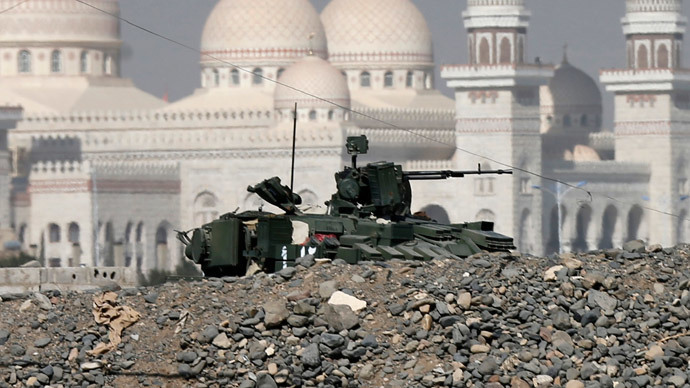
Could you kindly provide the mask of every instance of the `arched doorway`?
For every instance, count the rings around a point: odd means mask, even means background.
[[[627,235],[626,240],[629,241],[638,239],[638,235],[643,216],[643,211],[641,207],[635,204],[630,210],[628,214],[627,221]]]
[[[534,249],[533,244],[531,232],[532,230],[532,220],[531,213],[529,209],[523,209],[520,219],[518,241],[518,247],[517,247],[520,252],[526,253],[533,252]]]
[[[575,238],[572,243],[572,247],[574,251],[583,251],[583,252],[588,250],[587,235],[591,220],[591,215],[592,211],[590,205],[585,205],[580,207],[577,213],[576,220],[576,234]]]
[[[433,204],[428,204],[419,211],[425,213],[428,217],[437,222],[443,224],[450,224],[450,220],[449,216],[447,212],[444,208],[439,205]]]
[[[608,249],[613,248],[613,234],[614,236],[617,221],[618,213],[617,209],[613,205],[609,205],[606,209],[603,215],[602,220],[602,230],[601,237],[598,244],[598,249]]]
[[[686,234],[687,229],[689,224],[690,226],[690,221],[687,220],[688,216],[688,213],[686,209],[684,209],[680,212],[679,216],[676,229],[676,244],[688,243],[688,237]]]
[[[101,227],[100,246],[101,262],[103,266],[110,267],[115,266],[114,254],[113,245],[113,229],[112,222],[109,221]]]

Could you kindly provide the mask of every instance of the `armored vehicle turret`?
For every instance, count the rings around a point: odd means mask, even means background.
[[[514,248],[512,238],[493,231],[493,223],[484,221],[460,223],[441,224],[422,214],[410,214],[412,196],[410,181],[461,178],[467,175],[494,174],[512,174],[510,170],[432,171],[404,171],[400,165],[383,161],[357,167],[357,156],[368,152],[368,140],[363,136],[347,138],[347,151],[352,157],[352,164],[335,174],[336,191],[326,203],[328,210],[326,214],[306,214],[300,211],[301,198],[277,177],[272,177],[248,188],[249,192],[255,193],[265,201],[283,210],[283,215],[260,210],[228,213],[211,222],[186,232],[178,232],[178,238],[186,247],[184,256],[200,265],[206,276],[242,275],[253,261],[265,271],[271,272],[294,264],[295,259],[308,254],[323,258],[340,258],[353,264],[363,260],[388,260],[396,258],[410,260],[430,260],[437,257],[463,258],[481,251],[507,251]]]

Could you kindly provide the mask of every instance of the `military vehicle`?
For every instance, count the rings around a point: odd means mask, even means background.
[[[310,254],[318,258],[339,258],[353,264],[363,260],[376,261],[395,259],[416,260],[429,260],[438,257],[462,258],[481,251],[507,251],[514,248],[512,238],[493,231],[493,223],[484,221],[460,223],[440,224],[424,214],[412,214],[410,208],[412,197],[410,181],[461,178],[467,175],[494,174],[512,174],[510,170],[475,171],[404,171],[400,165],[383,161],[357,167],[357,156],[368,152],[368,141],[364,135],[347,138],[346,150],[352,157],[352,165],[335,174],[336,191],[326,203],[328,210],[325,214],[308,214],[300,210],[301,198],[275,176],[246,189],[282,210],[285,214],[275,214],[261,209],[228,213],[211,222],[186,232],[178,232],[177,238],[185,245],[185,256],[201,266],[205,276],[244,275],[251,263],[257,263],[265,272],[271,272],[293,265],[297,258]]]

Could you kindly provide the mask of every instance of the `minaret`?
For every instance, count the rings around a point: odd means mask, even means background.
[[[623,31],[626,38],[627,65],[629,69],[670,68],[680,68],[680,63],[682,42],[687,20],[681,13],[682,0],[631,0],[626,3],[626,16],[622,19]]]
[[[553,72],[553,67],[525,63],[526,35],[530,14],[525,8],[523,0],[469,0],[467,10],[462,14],[468,34],[469,64],[444,66],[441,75],[455,91],[456,109],[456,143],[458,147],[522,169],[541,173],[541,148],[539,102],[539,87],[547,83]],[[542,184],[534,176],[515,171],[513,176],[486,177],[482,176],[465,180],[459,188],[458,198],[463,198],[462,214],[457,215],[458,219],[478,219],[495,221],[497,231],[515,236],[516,245],[523,252],[540,253],[543,249],[541,228],[542,222],[542,193],[531,189],[533,185]],[[480,162],[483,168],[506,168],[504,166],[458,150],[454,159],[455,167],[465,169],[476,167]]]
[[[682,0],[627,0],[627,11],[622,23],[627,49],[627,68],[601,71],[601,81],[608,91],[615,93],[615,118],[616,160],[648,164],[650,168],[650,180],[647,194],[634,205],[622,204],[618,214],[623,214],[619,222],[627,239],[638,238],[647,239],[651,243],[660,243],[665,246],[671,246],[683,239],[682,230],[689,230],[690,226],[678,218],[643,209],[647,207],[673,214],[688,213],[690,200],[684,200],[688,194],[688,176],[690,172],[690,73],[681,69],[681,45],[688,20],[682,14]]]

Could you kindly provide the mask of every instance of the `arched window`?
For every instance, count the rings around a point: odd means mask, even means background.
[[[235,85],[239,85],[240,83],[240,78],[238,69],[232,69],[231,72],[231,76],[232,84]]]
[[[22,224],[19,229],[18,236],[18,240],[22,245],[25,243],[26,237],[27,224]]]
[[[162,244],[167,244],[167,231],[163,225],[162,225],[160,226],[159,226],[156,232],[156,243],[157,245]]]
[[[475,216],[476,221],[483,221],[494,222],[495,220],[495,213],[492,211],[488,209],[482,209],[477,213],[476,218]]]
[[[220,84],[220,74],[218,70],[219,69],[213,69],[213,80],[214,86],[219,86]]]
[[[259,85],[263,83],[263,70],[259,68],[255,68],[253,71],[253,84],[258,85]]]
[[[69,224],[68,231],[68,241],[71,243],[75,244],[80,242],[80,229],[77,223],[73,222]]]
[[[52,222],[49,226],[49,242],[53,243],[58,242],[59,242],[61,238],[60,234],[60,228],[57,224],[53,223]]]
[[[108,54],[106,54],[104,58],[103,65],[103,73],[106,75],[112,75],[113,67],[112,69],[113,63],[112,56]]]
[[[328,113],[328,120],[330,121],[334,119],[334,112],[333,110],[329,110]]]
[[[499,62],[503,64],[511,63],[511,45],[509,40],[506,36],[501,40],[500,47],[500,53]]]
[[[424,80],[425,82],[425,88],[427,89],[431,89],[432,87],[432,76],[430,73],[426,73],[425,76]]]
[[[194,203],[194,218],[195,224],[205,224],[212,221],[218,217],[218,209],[217,211],[218,202],[217,198],[214,194],[207,191],[205,191],[196,196]]]
[[[393,72],[389,71],[387,71],[384,76],[384,87],[392,87],[393,85]]]
[[[279,70],[278,68],[277,75],[277,79],[281,79],[280,78],[284,72],[285,70],[284,68],[280,68]]]
[[[478,54],[479,59],[478,63],[481,64],[490,64],[490,50],[489,43],[486,37],[485,37],[481,39],[479,47],[479,56]]]
[[[19,52],[18,59],[18,69],[19,73],[30,73],[32,70],[32,64],[31,53],[27,50],[23,50]]]
[[[363,87],[370,87],[371,85],[371,79],[370,73],[366,72],[362,72],[360,78],[360,85]]]
[[[89,70],[88,52],[86,51],[82,51],[80,55],[80,69],[81,73],[87,73]]]
[[[570,115],[565,115],[563,118],[563,126],[565,127],[569,127],[573,124],[572,123]]]
[[[649,67],[648,56],[648,51],[646,46],[644,45],[640,45],[637,52],[637,68],[641,69],[645,69]]]
[[[665,44],[661,44],[658,49],[657,52],[657,67],[660,68],[669,68],[669,51]]]
[[[580,119],[580,126],[585,127],[588,125],[588,119],[586,114],[583,114]]]
[[[142,242],[144,237],[144,226],[143,222],[139,222],[139,223],[137,226],[135,236],[136,234],[136,242]]]
[[[406,87],[408,88],[412,88],[413,86],[413,73],[412,71],[408,71],[406,77]]]
[[[311,110],[309,113],[309,120],[311,121],[315,121],[317,118],[317,112],[315,110]]]
[[[62,63],[61,52],[58,50],[54,50],[51,54],[51,72],[56,73],[58,73],[62,71]]]
[[[578,210],[576,217],[576,223],[575,228],[576,234],[575,238],[572,242],[572,246],[574,250],[583,252],[589,249],[587,238],[592,215],[592,209],[587,205],[582,205]]]

